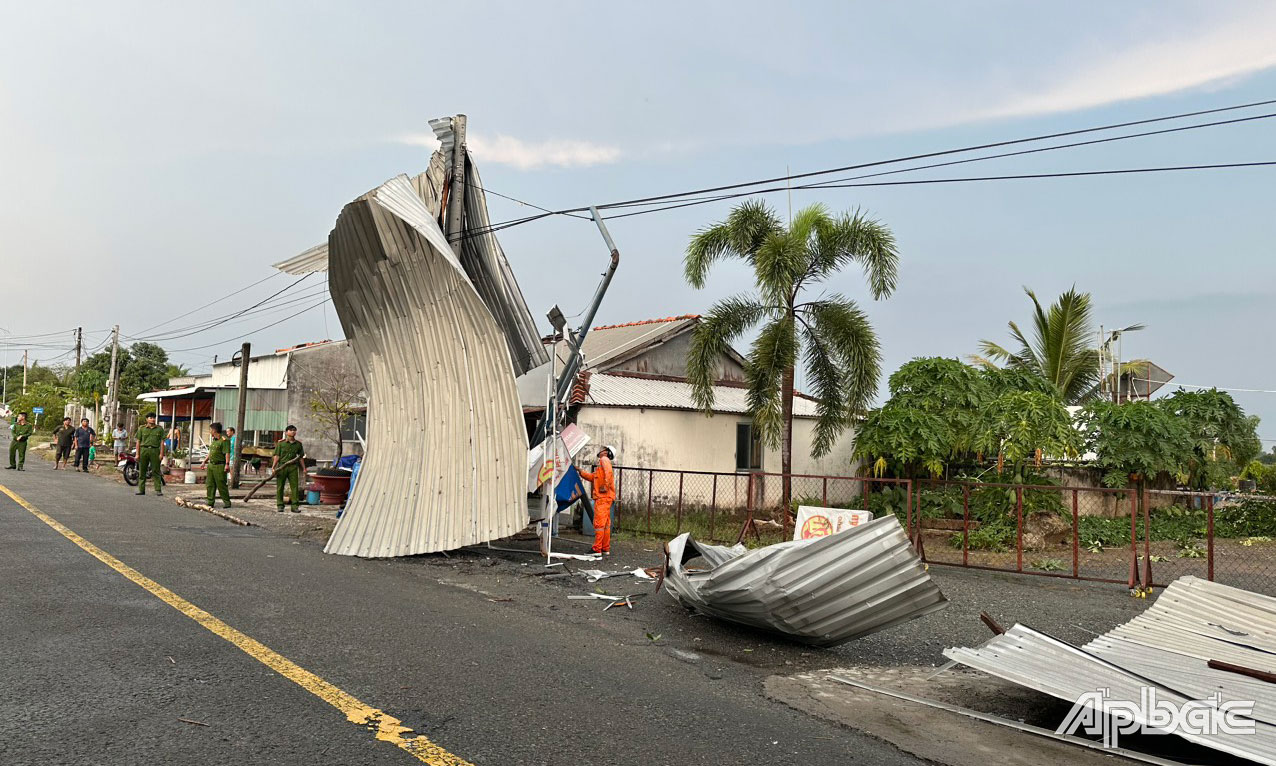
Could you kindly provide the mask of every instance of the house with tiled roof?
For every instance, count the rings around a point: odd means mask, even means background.
[[[694,405],[686,370],[686,359],[699,315],[685,315],[600,326],[589,330],[583,345],[583,366],[572,392],[568,419],[583,429],[595,443],[616,445],[619,465],[704,471],[781,471],[780,453],[759,444],[747,407],[743,356],[729,348],[718,361],[713,413],[708,416]],[[816,413],[815,401],[800,394],[794,401],[793,469],[795,473],[847,475],[852,467],[853,434],[849,429],[826,457],[814,461],[810,456]],[[520,378],[520,396],[530,424],[538,418],[545,406],[545,367]],[[566,342],[557,343],[557,369],[561,369],[567,358]]]

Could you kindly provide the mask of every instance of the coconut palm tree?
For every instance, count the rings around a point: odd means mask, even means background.
[[[752,200],[735,207],[726,219],[694,234],[685,254],[685,277],[692,286],[703,289],[711,266],[723,258],[740,258],[754,269],[756,293],[735,295],[717,302],[695,328],[686,366],[695,404],[710,413],[714,402],[715,371],[720,358],[733,341],[757,325],[762,327],[746,358],[747,403],[762,442],[781,449],[785,508],[789,503],[792,462],[792,423],[796,370],[801,359],[818,414],[811,454],[815,457],[825,455],[854,416],[866,410],[876,392],[880,363],[879,343],[869,319],[855,302],[838,294],[810,294],[852,262],[861,266],[875,300],[889,296],[896,286],[898,255],[891,230],[860,212],[833,215],[819,203],[800,210],[785,227],[766,203]]]
[[[1091,294],[1078,292],[1074,286],[1062,295],[1046,310],[1030,288],[1024,288],[1034,307],[1031,341],[1014,321],[1008,323],[1011,336],[1019,347],[1015,352],[990,340],[980,340],[981,356],[970,357],[977,363],[994,367],[998,361],[1010,368],[1024,369],[1054,384],[1068,404],[1078,404],[1093,395],[1100,376],[1098,351],[1095,346],[1096,338],[1092,323]]]

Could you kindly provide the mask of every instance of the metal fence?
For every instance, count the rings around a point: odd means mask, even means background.
[[[613,508],[612,529],[664,537],[690,531],[699,539],[725,543],[741,541],[764,544],[793,538],[793,512],[800,505],[869,510],[877,516],[892,512],[905,524],[920,554],[927,563],[1123,584],[1160,586],[1188,574],[1276,596],[1276,497],[1154,490],[1118,489],[962,481],[922,481],[800,474],[789,475],[791,502],[787,509],[782,504],[785,476],[773,473],[726,473],[616,466],[618,500]]]

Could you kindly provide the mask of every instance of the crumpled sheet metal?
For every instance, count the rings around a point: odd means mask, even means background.
[[[1235,700],[1253,702],[1254,735],[1176,733],[1190,741],[1257,762],[1276,765],[1276,686],[1244,675],[1208,668],[1209,658],[1272,673],[1276,659],[1276,599],[1189,576],[1176,579],[1143,614],[1078,648],[1020,624],[976,648],[949,648],[943,653],[951,660],[1073,703],[1084,694],[1109,689],[1108,701],[1138,703],[1143,688],[1156,688],[1157,698],[1181,704],[1187,700],[1203,700],[1218,692],[1222,701]]]
[[[686,532],[667,544],[668,562],[663,584],[680,603],[711,616],[772,631],[811,645],[830,647],[947,607],[947,601],[929,575],[893,514],[841,533],[808,540],[784,542],[754,550],[697,543]]]
[[[368,452],[344,512],[326,546],[325,552],[366,557],[390,557],[442,551],[505,537],[527,526],[524,492],[527,439],[509,351],[503,333],[457,259],[437,221],[442,175],[441,164],[416,179],[399,176],[345,206],[329,239],[329,290],[363,374],[369,395]]]

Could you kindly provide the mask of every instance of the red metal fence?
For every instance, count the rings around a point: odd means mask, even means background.
[[[783,506],[783,474],[707,472],[616,466],[618,501],[613,508],[613,529],[662,536],[691,532],[699,539],[728,543],[743,539],[766,543],[793,538],[792,511],[801,505],[870,510],[877,516],[894,512],[905,525],[927,563],[1144,586],[1160,586],[1187,574],[1276,595],[1276,498],[1158,490],[1118,489],[962,481],[922,481],[791,474],[790,514]]]

